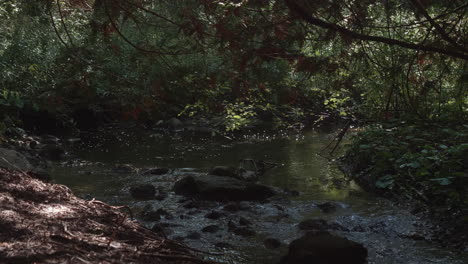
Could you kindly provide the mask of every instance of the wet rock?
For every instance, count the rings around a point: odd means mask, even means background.
[[[354,227],[350,230],[353,232],[364,232],[367,230],[363,227],[361,226],[358,226]]]
[[[309,219],[303,221],[299,223],[298,227],[300,230],[315,231],[335,230],[344,231],[348,231],[346,228],[336,223],[329,223],[326,221],[322,219]]]
[[[244,226],[248,226],[252,225],[252,222],[247,219],[246,218],[241,216],[239,220],[239,224]]]
[[[238,226],[231,220],[229,220],[227,226],[228,226],[228,230],[229,232],[233,232],[234,230],[238,228]]]
[[[163,175],[169,173],[170,169],[168,168],[151,168],[146,170],[141,174],[146,175]]]
[[[195,177],[191,176],[187,176],[180,180],[175,183],[173,187],[174,192],[177,194],[192,197],[190,196],[195,196],[199,191]],[[186,199],[182,199],[181,198],[180,203],[187,201]]]
[[[10,170],[29,171],[33,169],[32,165],[30,163],[25,156],[18,152],[13,150],[2,148],[0,148],[0,167],[6,168]]]
[[[205,227],[200,231],[207,233],[215,233],[219,231],[220,229],[221,228],[217,225],[210,225]]]
[[[148,205],[149,206],[145,206],[140,214],[140,218],[146,221],[158,221],[161,219],[161,215],[159,212],[152,209],[152,206]]]
[[[237,212],[241,210],[241,206],[240,203],[228,203],[227,205],[223,206],[223,210],[225,211],[232,212]]]
[[[324,202],[326,203],[317,204],[317,206],[322,212],[327,213],[331,213],[337,210],[337,205],[331,202]]]
[[[171,214],[164,209],[162,208],[157,209],[156,211],[159,215],[164,216],[167,218],[169,215],[169,217],[172,216]]]
[[[167,126],[170,130],[176,131],[184,129],[183,128],[183,124],[179,119],[175,118],[171,118],[166,122]]]
[[[267,249],[275,249],[279,248],[282,244],[278,239],[272,238],[268,238],[263,241],[264,245]]]
[[[197,232],[191,232],[187,234],[186,238],[194,240],[198,240],[201,239],[201,234]]]
[[[360,244],[347,239],[326,233],[318,233],[310,232],[302,237],[291,242],[287,256],[283,257],[280,263],[283,264],[303,264],[307,263],[322,264],[362,264],[366,263],[367,253],[367,249]]]
[[[241,168],[238,172],[238,178],[245,181],[254,182],[258,180],[259,175],[254,171],[242,169]]]
[[[200,206],[200,204],[196,201],[192,201],[194,200],[190,201],[183,205],[184,208],[189,209],[199,208]]]
[[[130,189],[130,193],[132,197],[138,200],[149,200],[154,199],[156,193],[156,189],[153,185],[149,184],[141,184],[143,185],[132,186]]]
[[[209,171],[209,175],[221,176],[232,177],[236,178],[237,177],[236,168],[228,166],[215,166]]]
[[[219,243],[215,243],[214,246],[218,248],[230,248],[234,247],[230,244],[225,242],[217,242]]]
[[[112,169],[113,172],[118,173],[132,173],[136,171],[135,167],[134,167],[130,164],[116,164]]]
[[[56,145],[60,144],[60,140],[59,138],[52,135],[45,135],[43,136],[42,136],[40,141],[42,142],[40,143],[47,144]]]
[[[155,224],[151,229],[151,231],[152,231],[165,237],[166,237],[166,232],[163,227],[159,224]]]
[[[257,233],[253,230],[249,228],[245,227],[237,227],[239,228],[235,228],[232,232],[237,235],[244,237],[249,237],[257,235],[255,234]]]
[[[41,155],[42,156],[47,159],[53,161],[58,161],[62,160],[65,156],[65,152],[64,148],[58,145],[47,144],[49,145],[42,146],[40,151],[39,151]]]
[[[177,237],[173,237],[173,240],[182,242],[183,241],[185,240],[185,237],[179,236],[175,236]]]
[[[163,191],[165,190],[158,189],[158,191],[155,197],[153,198],[156,200],[161,201],[167,198],[168,196],[167,192]]]
[[[220,217],[224,216],[224,214],[217,211],[212,211],[208,213],[205,216],[205,218],[211,219],[215,220],[220,218]]]
[[[174,184],[174,191],[178,194],[189,196],[194,196],[196,195],[202,199],[208,200],[225,201],[234,201],[263,200],[272,196],[276,193],[272,188],[262,185],[250,183],[229,177],[204,175],[198,177],[188,176]]]

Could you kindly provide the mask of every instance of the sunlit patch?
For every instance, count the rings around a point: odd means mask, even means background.
[[[44,206],[40,212],[42,212],[40,213],[49,217],[52,217],[60,215],[69,214],[73,211],[68,208],[68,207],[61,205],[47,205],[49,206]]]

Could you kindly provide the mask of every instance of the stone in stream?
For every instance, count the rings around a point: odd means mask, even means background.
[[[132,173],[136,171],[136,168],[134,167],[130,164],[115,164],[113,168],[112,169],[113,172],[118,173]]]
[[[146,221],[159,221],[161,218],[161,213],[158,211],[153,210],[152,206],[150,205],[146,205],[148,206],[145,206],[139,215],[140,218]]]
[[[210,225],[205,227],[200,231],[207,233],[215,233],[219,231],[220,229],[221,228],[217,225]]]
[[[210,170],[208,174],[210,175],[219,176],[233,177],[236,178],[237,176],[236,168],[229,166],[215,166]]]
[[[246,217],[241,216],[239,220],[239,224],[245,226],[253,225],[252,224],[252,222],[245,218]]]
[[[156,190],[156,189],[153,185],[149,184],[140,184],[142,185],[132,186],[130,189],[130,193],[132,196],[134,198],[138,200],[150,200],[155,198]]]
[[[230,248],[234,247],[230,244],[225,242],[217,242],[219,243],[215,243],[214,246],[218,248]]]
[[[264,245],[267,249],[275,249],[279,248],[282,244],[278,239],[272,238],[268,238],[263,241]]]
[[[220,218],[220,217],[224,216],[224,214],[217,211],[212,211],[208,213],[205,216],[205,218],[211,219],[215,220]]]
[[[161,201],[167,198],[168,196],[167,192],[166,192],[160,188],[158,188],[158,190],[157,195],[153,198],[156,200]]]
[[[253,230],[247,227],[238,227],[231,219],[228,223],[228,231],[233,233],[239,236],[246,237],[255,236],[256,234],[257,233]]]
[[[168,168],[151,168],[144,170],[142,173],[142,175],[163,175],[169,173],[170,169]]]
[[[65,149],[62,147],[58,145],[49,144],[47,145],[41,146],[40,153],[43,157],[52,161],[59,161],[63,159],[66,153]]]
[[[317,206],[321,211],[325,213],[329,213],[333,212],[337,210],[337,205],[331,202],[324,202],[326,203],[317,204]]]
[[[201,234],[197,232],[191,231],[193,232],[188,233],[186,237],[186,238],[194,240],[199,240],[201,238]]]
[[[196,196],[203,200],[226,201],[241,201],[258,200],[256,201],[264,200],[276,194],[275,191],[271,188],[267,186],[242,181],[234,178],[219,176],[202,175],[197,177],[188,176],[177,182],[175,184],[173,188],[176,194],[188,196]]]
[[[309,232],[302,237],[291,242],[289,246],[289,251],[287,255],[283,257],[280,263],[283,264],[304,264],[308,263],[321,264],[365,264],[368,253],[366,248],[360,244],[353,241],[324,232],[321,233]]]
[[[255,236],[256,234],[257,233],[253,230],[249,228],[245,227],[238,227],[232,231],[233,233],[240,236],[245,237]]]
[[[167,126],[170,130],[177,131],[182,130],[184,125],[183,124],[179,119],[175,118],[171,118],[166,122]]]

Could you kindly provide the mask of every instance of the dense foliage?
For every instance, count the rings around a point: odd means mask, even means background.
[[[356,135],[343,162],[349,166],[350,173],[368,189],[401,198],[409,198],[434,206],[439,206],[449,204],[452,209],[468,208],[468,194],[466,186],[468,185],[468,125],[449,126],[438,123],[399,122],[395,121],[372,127]]]
[[[344,117],[362,116],[375,119],[415,116],[422,119],[465,119],[467,111],[467,20],[465,16],[467,5],[462,1],[363,1],[262,1],[173,1],[43,0],[39,1],[3,1],[0,5],[0,33],[0,78],[2,90],[2,119],[6,118],[4,113],[24,107],[52,112],[73,122],[77,111],[88,110],[95,113],[104,113],[112,119],[143,119],[156,120],[165,114],[215,114],[227,117],[226,128],[237,129],[260,112],[269,111],[279,121],[286,116],[292,119],[318,117],[325,112]]]
[[[226,130],[234,130],[250,125],[256,119],[279,125],[301,126],[304,120],[319,121],[329,116],[375,123],[398,119],[400,123],[364,129],[354,140],[344,160],[353,166],[353,176],[370,189],[396,194],[404,193],[430,204],[443,204],[446,200],[451,207],[466,207],[467,126],[463,124],[468,116],[468,2],[461,0],[444,1],[428,0],[327,0],[186,0],[182,1],[118,0],[9,0],[0,2],[0,131],[0,137],[38,117],[49,116],[56,123],[69,126],[124,120],[140,120],[151,126],[159,120],[177,116],[194,118],[215,117]]]

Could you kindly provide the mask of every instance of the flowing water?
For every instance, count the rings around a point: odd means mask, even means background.
[[[163,223],[170,238],[180,239],[190,246],[202,250],[222,254],[207,257],[222,263],[252,264],[257,263],[276,263],[287,251],[287,244],[303,234],[296,226],[304,219],[323,219],[343,227],[332,232],[363,244],[369,251],[369,263],[445,263],[468,263],[468,256],[442,248],[439,244],[430,241],[430,224],[385,200],[373,196],[363,191],[355,184],[346,180],[342,173],[325,159],[316,154],[329,143],[330,135],[314,132],[299,134],[254,134],[239,136],[235,138],[203,136],[190,134],[169,134],[152,131],[123,131],[115,130],[83,136],[82,144],[72,149],[73,159],[55,166],[53,176],[56,182],[67,185],[80,197],[100,199],[112,204],[129,204],[137,213],[148,207],[155,209],[162,208],[170,214],[159,221]],[[278,167],[270,170],[260,179],[260,183],[283,189],[299,191],[299,196],[280,195],[265,203],[251,202],[241,202],[241,211],[231,212],[223,209],[225,204],[215,202],[203,203],[195,208],[185,208],[189,202],[170,191],[174,183],[186,175],[196,175],[205,173],[212,167],[218,165],[238,166],[239,160],[248,158],[278,163]],[[162,201],[136,201],[128,194],[131,185],[150,183],[166,191],[169,196]],[[168,174],[148,176],[133,172],[116,172],[115,164],[130,164],[136,168],[161,167],[172,168]],[[240,217],[251,221],[250,228],[257,232],[255,236],[245,238],[227,231],[228,221],[238,222]],[[267,238],[275,238],[283,244],[279,249],[272,250],[265,248],[263,241]],[[317,205],[326,202],[333,204],[336,208],[325,214]],[[208,225],[217,225],[221,230],[214,233],[204,233],[199,230]],[[223,217],[217,220],[207,219],[204,215],[214,210],[222,213]],[[150,228],[157,222],[141,221]],[[200,237],[187,235],[195,231],[202,235]],[[219,242],[226,243],[220,248]]]

